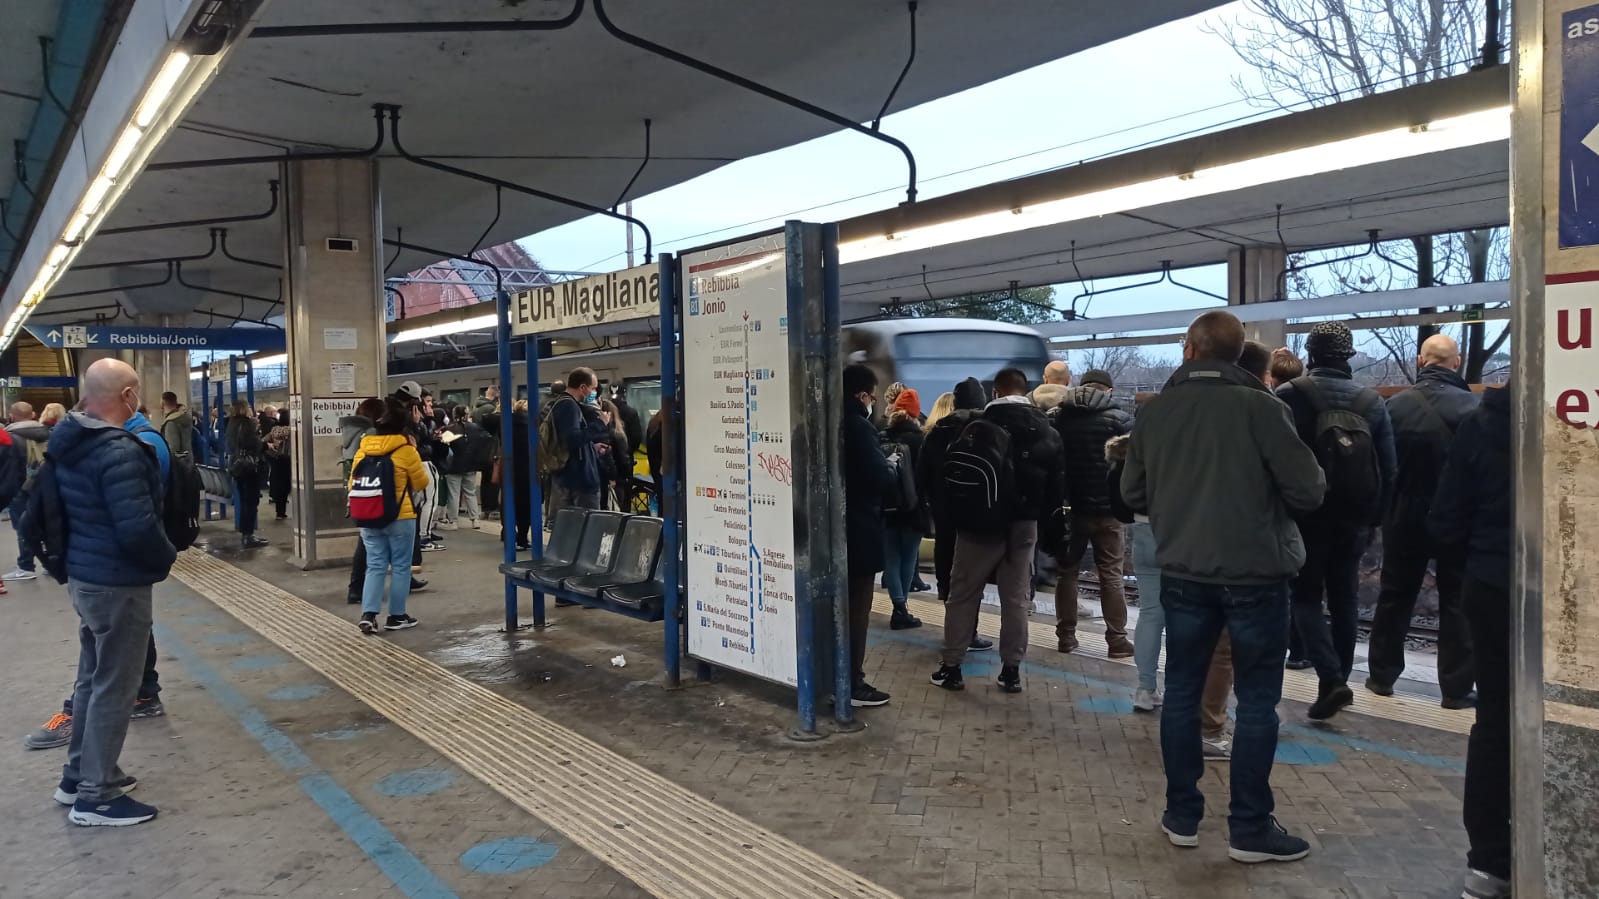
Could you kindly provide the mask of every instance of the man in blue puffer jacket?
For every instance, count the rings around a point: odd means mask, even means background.
[[[122,826],[149,821],[157,811],[126,796],[130,780],[117,765],[143,672],[151,632],[153,584],[166,579],[177,556],[162,524],[162,472],[158,452],[124,427],[138,415],[140,382],[134,368],[116,359],[102,359],[89,367],[82,381],[82,411],[72,413],[55,428],[49,442],[61,503],[67,517],[67,586],[80,620],[80,663],[73,701],[74,728],[57,801],[73,803],[69,819],[73,824]]]

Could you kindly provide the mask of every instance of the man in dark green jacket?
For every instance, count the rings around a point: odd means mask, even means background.
[[[1167,632],[1167,681],[1160,733],[1168,783],[1162,828],[1174,846],[1195,847],[1205,803],[1197,782],[1203,771],[1200,712],[1203,688],[1220,632],[1226,627],[1231,637],[1238,703],[1231,772],[1230,857],[1244,863],[1299,860],[1309,853],[1309,843],[1286,833],[1276,822],[1270,778],[1278,736],[1277,706],[1280,700],[1289,620],[1289,582],[1305,560],[1305,550],[1294,519],[1321,506],[1326,479],[1310,449],[1299,440],[1286,408],[1259,380],[1236,365],[1245,341],[1243,325],[1229,313],[1213,310],[1191,324],[1184,347],[1184,364],[1137,418],[1120,486],[1127,506],[1151,518]]]

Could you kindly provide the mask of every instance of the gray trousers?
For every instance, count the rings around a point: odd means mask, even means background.
[[[79,782],[78,798],[93,803],[109,802],[123,793],[119,785],[126,777],[118,765],[144,668],[151,635],[153,587],[115,587],[95,585],[72,578],[67,586],[79,618],[80,659],[73,701],[74,716],[73,727],[63,778]]]
[[[584,492],[573,490],[556,481],[551,484],[550,500],[548,514],[549,520],[553,520],[554,513],[566,508],[577,508],[595,510],[600,509],[600,498],[599,491]]]
[[[980,538],[964,533],[957,534],[952,567],[950,595],[946,605],[942,664],[960,665],[976,630],[985,585],[990,582],[997,583],[1001,601],[1000,656],[1003,665],[1019,665],[1025,654],[1028,642],[1028,610],[1032,593],[1033,558],[1037,539],[1037,523],[1033,521],[1014,522],[1004,538]]]

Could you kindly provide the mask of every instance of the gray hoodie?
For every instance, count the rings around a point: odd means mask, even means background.
[[[371,420],[363,416],[352,415],[339,418],[339,422],[341,442],[341,463],[348,463],[353,461],[363,437],[375,432],[375,426]]]

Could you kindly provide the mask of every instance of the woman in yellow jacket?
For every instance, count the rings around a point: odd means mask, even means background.
[[[411,582],[411,563],[416,515],[410,495],[429,486],[429,478],[417,450],[405,433],[409,418],[406,408],[391,399],[386,402],[384,413],[375,424],[375,433],[362,438],[351,467],[352,474],[368,455],[391,455],[400,510],[397,518],[386,527],[359,529],[368,559],[362,597],[362,614],[359,626],[363,633],[376,633],[379,628],[377,617],[382,608],[386,575],[388,578],[389,613],[382,630],[395,631],[417,626],[417,620],[405,613]]]

